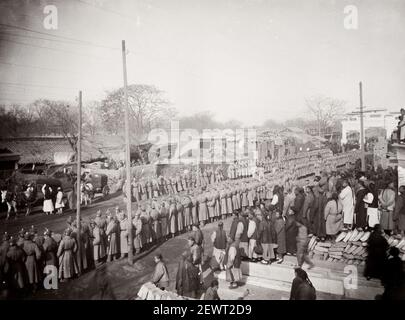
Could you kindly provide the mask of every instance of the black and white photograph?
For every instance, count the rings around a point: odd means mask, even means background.
[[[15,301],[130,300],[132,310],[148,304],[149,318],[248,315],[258,314],[257,300],[291,300],[315,300],[343,300],[341,314],[349,301],[405,300],[405,0],[0,0],[0,300]]]

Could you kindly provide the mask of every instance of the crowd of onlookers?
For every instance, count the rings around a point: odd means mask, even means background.
[[[332,238],[344,228],[373,228],[377,223],[382,225],[386,232],[403,231],[404,210],[400,207],[400,196],[391,203],[391,195],[396,182],[395,171],[387,170],[354,175],[352,171],[323,171],[321,175],[310,178],[312,172],[303,172],[304,179],[297,179],[294,167],[266,174],[263,178],[253,177],[236,177],[232,179],[212,181],[203,179],[206,183],[202,185],[189,187],[186,182],[176,180],[176,184],[163,186],[163,195],[146,187],[141,194],[133,194],[140,191],[133,183],[132,194],[136,200],[135,209],[130,216],[117,207],[113,212],[109,210],[103,215],[100,211],[92,221],[81,221],[79,230],[75,220],[69,219],[63,237],[48,230],[41,234],[34,228],[23,230],[16,236],[5,234],[0,247],[0,274],[2,282],[14,293],[19,294],[38,289],[42,284],[44,266],[53,265],[58,269],[58,276],[61,281],[72,279],[82,272],[105,262],[127,257],[129,249],[129,230],[131,225],[134,253],[138,254],[169,238],[185,232],[192,231],[189,238],[190,251],[183,254],[180,262],[177,289],[184,294],[194,296],[195,292],[182,284],[190,276],[186,273],[198,270],[197,276],[201,280],[207,254],[204,249],[201,227],[210,222],[221,221],[211,239],[213,245],[212,262],[219,269],[226,269],[227,277],[232,287],[237,287],[241,280],[240,263],[243,259],[269,264],[274,262],[282,263],[285,254],[297,255],[297,267],[303,266],[304,262],[313,265],[308,256],[308,235],[315,235],[320,239]],[[385,180],[389,185],[378,193],[373,179]],[[221,222],[229,216],[233,216],[230,230],[226,233]],[[339,155],[341,161],[352,162],[352,155]],[[160,284],[162,272],[158,272],[153,281]],[[375,204],[377,198],[377,216],[373,215]],[[162,258],[156,257],[158,263]],[[198,269],[191,268],[191,264]]]

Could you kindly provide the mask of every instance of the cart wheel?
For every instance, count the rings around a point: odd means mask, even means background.
[[[110,190],[108,186],[104,186],[103,191],[102,189],[103,196],[107,196],[109,194]]]

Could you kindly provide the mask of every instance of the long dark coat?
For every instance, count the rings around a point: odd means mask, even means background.
[[[286,237],[286,251],[291,254],[296,254],[297,250],[297,243],[296,239],[298,232],[298,228],[297,228],[294,215],[288,215],[287,218],[285,229]]]
[[[39,283],[40,280],[42,275],[41,276],[42,269],[41,271],[38,265],[38,262],[41,257],[41,252],[37,244],[30,240],[26,240],[24,243],[23,248],[24,251],[26,256],[25,264],[28,275],[28,280],[30,284],[34,284]]]
[[[356,227],[361,228],[359,227],[364,228],[367,226],[367,208],[365,207],[365,203],[363,200],[365,196],[366,196],[368,192],[367,189],[364,188],[356,192],[356,200],[355,209],[354,211],[356,215]]]
[[[179,263],[176,278],[176,290],[179,295],[186,296],[190,296],[191,292],[199,290],[199,281],[200,279],[198,273],[199,272],[198,268],[188,261],[182,259]]]
[[[377,279],[381,279],[382,278],[387,259],[388,242],[384,237],[379,231],[373,231],[370,236],[367,242],[367,251],[368,255],[367,255],[365,267],[364,272],[364,276]]]
[[[313,233],[319,237],[325,237],[326,235],[326,223],[324,215],[324,210],[327,203],[327,198],[325,194],[324,193],[320,193],[317,198],[317,206],[316,204],[317,209],[315,212],[314,221],[313,228],[314,226]]]
[[[11,284],[13,288],[18,289],[23,289],[27,281],[27,277],[25,265],[24,266],[25,253],[19,246],[11,245],[7,253],[7,258],[10,268],[9,272]]]
[[[286,234],[285,221],[281,218],[279,218],[274,220],[274,226],[277,238],[277,245],[278,245],[277,249],[277,253],[280,254],[285,254],[286,252]]]
[[[397,197],[397,199],[395,204],[395,208],[393,216],[396,228],[402,231],[405,231],[405,196],[401,194]]]

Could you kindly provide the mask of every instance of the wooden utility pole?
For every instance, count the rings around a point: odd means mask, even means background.
[[[366,170],[365,159],[365,151],[364,132],[363,113],[363,103],[362,86],[362,82],[359,82],[359,86],[360,104],[360,140],[361,160],[361,170],[364,172]]]
[[[126,177],[125,190],[127,202],[128,230],[128,238],[129,246],[128,259],[128,263],[132,265],[133,263],[133,245],[132,222],[132,212],[131,179],[130,156],[130,146],[129,123],[129,108],[128,101],[127,80],[126,59],[126,55],[125,40],[122,40],[122,48],[123,70],[124,91],[125,113],[125,149]]]
[[[76,210],[77,228],[78,232],[77,233],[78,260],[79,274],[82,270],[82,263],[81,254],[82,248],[80,239],[81,223],[81,207],[80,209],[81,201],[80,197],[81,179],[81,150],[82,128],[82,91],[79,91],[79,118],[77,148],[77,184],[76,193],[77,197],[76,202]]]

